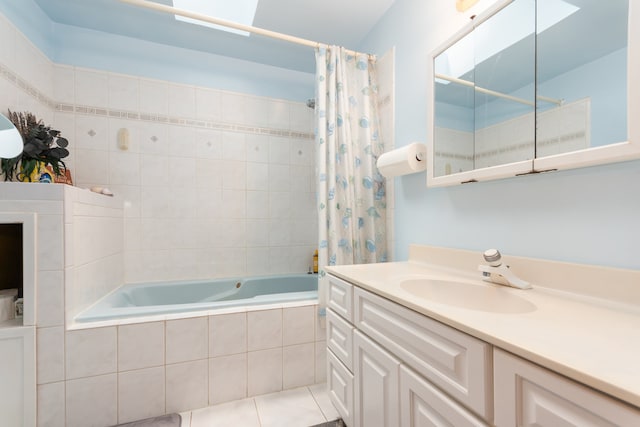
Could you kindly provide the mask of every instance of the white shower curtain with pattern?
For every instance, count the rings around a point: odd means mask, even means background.
[[[375,62],[366,54],[351,55],[343,47],[316,48],[316,173],[319,228],[319,295],[321,311],[326,304],[326,292],[327,288],[325,266],[383,262],[387,260],[386,225],[386,203],[385,180],[376,168],[376,160],[384,150],[384,143],[380,140]]]

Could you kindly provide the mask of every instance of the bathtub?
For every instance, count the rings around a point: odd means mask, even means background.
[[[265,305],[306,300],[317,300],[317,275],[311,274],[256,277],[242,279],[221,279],[205,281],[171,282],[124,285],[78,315],[74,321],[81,323],[136,317],[199,311],[207,311],[223,308],[246,306]]]

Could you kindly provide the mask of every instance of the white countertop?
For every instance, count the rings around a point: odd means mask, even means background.
[[[403,280],[428,277],[453,278],[482,284],[480,272],[469,269],[461,270],[415,261],[331,267],[327,269],[331,274],[508,351],[631,404],[640,407],[640,306],[577,294],[542,286],[534,282],[532,290],[521,290],[490,284],[504,301],[513,300],[513,312],[484,311],[463,306],[440,303],[416,296],[399,286]],[[623,270],[624,274],[635,276],[633,271]],[[464,301],[465,294],[459,296]]]

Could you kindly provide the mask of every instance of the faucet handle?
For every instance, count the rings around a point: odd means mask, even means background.
[[[498,267],[502,264],[500,252],[496,249],[492,248],[487,250],[483,253],[483,256],[486,262],[488,262],[490,266],[494,267]]]

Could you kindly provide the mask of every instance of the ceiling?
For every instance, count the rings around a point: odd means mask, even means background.
[[[66,25],[123,36],[132,37],[156,43],[232,57],[300,71],[314,72],[314,62],[312,49],[254,35],[248,37],[175,20],[173,15],[149,10],[123,3],[117,0],[34,0],[54,24],[61,24],[58,28],[62,31]],[[296,0],[259,0],[253,26],[328,44],[335,44],[355,50],[395,0]],[[152,0],[158,3],[172,6],[172,0]]]

